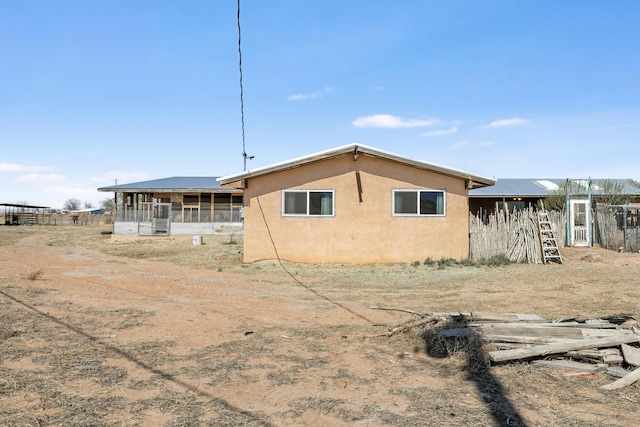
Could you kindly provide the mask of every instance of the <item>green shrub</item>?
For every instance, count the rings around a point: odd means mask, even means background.
[[[479,262],[481,263],[479,264],[488,266],[493,267],[503,266],[512,264],[513,262],[503,254],[499,254],[492,257],[488,259],[484,259]]]
[[[476,263],[469,258],[467,258],[458,262],[459,265],[467,267],[476,265]]]
[[[432,266],[436,264],[436,263],[431,257],[427,257],[424,261],[423,265]]]
[[[441,268],[442,268],[455,265],[457,264],[457,261],[455,259],[451,258],[446,258],[442,257],[438,262],[438,267]]]

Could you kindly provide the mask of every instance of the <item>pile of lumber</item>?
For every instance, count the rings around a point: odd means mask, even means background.
[[[621,379],[602,387],[609,390],[620,388],[640,380],[640,331],[637,327],[638,323],[632,316],[623,314],[594,319],[581,319],[577,315],[554,320],[546,320],[536,315],[476,313],[434,313],[433,317],[450,316],[458,327],[440,329],[439,334],[444,337],[460,337],[471,334],[476,334],[494,350],[488,351],[488,359],[494,364],[517,360],[526,360],[536,364],[561,369],[590,373],[605,372]]]
[[[475,312],[471,313],[420,313],[410,309],[373,306],[370,309],[400,311],[413,314],[416,318],[397,326],[388,328],[386,332],[364,338],[388,336],[418,328],[425,328],[421,335],[429,328],[438,328],[436,334],[443,340],[478,338],[491,348],[487,355],[490,362],[494,364],[518,360],[525,360],[538,365],[590,374],[604,372],[619,379],[601,388],[608,390],[618,389],[640,381],[640,336],[639,321],[631,314],[618,314],[592,319],[584,319],[577,315],[548,320],[534,314],[510,314]]]

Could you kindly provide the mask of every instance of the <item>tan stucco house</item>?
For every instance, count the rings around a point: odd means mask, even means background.
[[[360,144],[344,146],[217,179],[222,187],[244,189],[244,261],[249,262],[266,259],[277,259],[300,262],[375,263],[412,262],[418,260],[448,258],[463,259],[468,257],[468,243],[469,189],[494,185],[494,180],[461,171],[407,158]]]

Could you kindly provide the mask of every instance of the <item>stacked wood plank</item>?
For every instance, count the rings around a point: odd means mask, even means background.
[[[527,360],[534,364],[591,375],[603,372],[620,379],[601,387],[606,390],[616,390],[640,381],[640,331],[637,320],[626,313],[585,320],[575,316],[568,316],[550,321],[533,314],[510,314],[475,312],[471,313],[420,313],[410,309],[372,306],[372,309],[408,312],[416,316],[413,320],[406,322],[383,333],[364,337],[369,338],[387,336],[417,328],[424,328],[420,334],[423,338],[429,335],[425,332],[435,327],[441,340],[478,338],[494,348],[488,352],[488,360],[494,364],[517,360]]]
[[[583,320],[575,316],[553,321],[546,320],[534,315],[471,313],[450,313],[451,318],[462,322],[462,327],[444,329],[439,332],[444,337],[458,337],[470,334],[476,334],[494,349],[488,353],[488,359],[493,363],[501,363],[517,360],[526,360],[539,365],[561,369],[579,371],[588,373],[605,372],[621,379],[602,388],[610,390],[626,386],[640,379],[640,330],[636,327],[637,323],[631,316],[625,315],[610,316],[604,319]]]

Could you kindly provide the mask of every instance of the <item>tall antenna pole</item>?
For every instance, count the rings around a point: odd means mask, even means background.
[[[240,11],[240,0],[237,0],[237,15],[238,37],[239,68],[240,96],[241,117],[242,135],[242,145],[243,167],[245,172],[247,169],[247,160],[251,160],[255,156],[250,156],[246,153],[245,132],[244,108],[243,91],[243,82],[242,61],[241,38]]]

